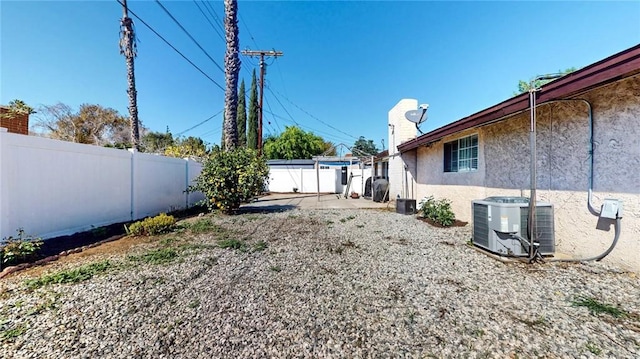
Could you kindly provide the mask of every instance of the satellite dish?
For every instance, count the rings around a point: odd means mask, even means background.
[[[405,114],[405,118],[409,121],[415,123],[416,125],[420,124],[425,121],[426,121],[427,117],[426,113],[428,105],[426,106],[421,106],[421,108],[417,110],[411,110],[406,112]]]

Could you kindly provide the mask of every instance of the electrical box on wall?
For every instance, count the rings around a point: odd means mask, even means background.
[[[600,217],[604,218],[615,219],[622,217],[622,202],[617,199],[605,199],[602,206],[601,210]]]

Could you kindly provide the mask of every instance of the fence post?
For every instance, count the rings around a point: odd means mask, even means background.
[[[130,183],[130,216],[131,221],[136,220],[135,201],[135,156],[137,152],[135,148],[127,149],[130,153],[131,172]]]
[[[10,159],[7,153],[7,149],[4,148],[5,144],[4,138],[7,133],[7,128],[0,128],[0,239],[5,237],[4,231],[9,231],[6,227],[8,224],[8,216],[9,200],[8,196],[9,192],[7,188],[7,181],[3,181],[9,171],[6,167],[8,167]]]
[[[189,207],[189,194],[188,190],[189,184],[189,158],[185,158],[186,169],[185,174],[185,209],[188,209]]]

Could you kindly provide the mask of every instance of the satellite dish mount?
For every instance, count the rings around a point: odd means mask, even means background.
[[[427,120],[427,110],[429,106],[428,104],[421,104],[417,110],[410,110],[405,113],[405,118],[409,121],[415,123],[416,129],[422,134],[424,133],[419,129],[419,125]]]

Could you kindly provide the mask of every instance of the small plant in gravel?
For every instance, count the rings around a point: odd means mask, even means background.
[[[228,238],[230,239],[223,239],[218,241],[218,246],[223,249],[228,249],[226,248],[232,249],[239,250],[242,252],[246,252],[247,248],[246,244],[242,241],[238,239]]]
[[[174,217],[161,212],[158,216],[146,218],[142,221],[138,221],[133,223],[129,226],[124,228],[128,229],[127,230],[127,234],[138,236],[146,235],[151,236],[171,232],[175,227],[176,221]]]
[[[177,239],[173,237],[166,237],[168,238],[163,238],[159,243],[160,245],[165,247],[170,246],[177,241]]]
[[[52,284],[62,284],[75,283],[87,280],[98,274],[105,272],[114,266],[110,261],[106,260],[100,262],[92,263],[76,268],[57,272],[52,274],[47,274],[38,278],[26,280],[25,285],[30,289],[35,289]]]
[[[201,218],[191,224],[189,228],[192,233],[200,233],[217,232],[221,232],[225,230],[218,226],[209,218]]]
[[[422,198],[418,205],[418,211],[422,216],[445,227],[450,226],[455,222],[455,216],[451,208],[451,202],[447,199],[436,200],[433,196]]]
[[[357,248],[358,246],[350,239],[349,239],[346,241],[341,243],[341,244],[343,247],[352,248]]]
[[[599,302],[599,301],[594,298],[590,297],[578,297],[572,301],[572,305],[578,307],[586,307],[592,315],[602,314],[602,313],[610,315],[617,318],[627,316],[627,313],[623,310],[615,306]]]
[[[26,326],[21,325],[15,328],[4,330],[0,333],[0,340],[3,342],[9,341],[14,339],[24,334],[27,330]]]
[[[16,264],[35,257],[43,243],[41,239],[25,234],[25,231],[21,227],[17,231],[17,237],[10,236],[3,239],[0,243],[0,269],[7,265]]]
[[[163,264],[171,262],[178,257],[178,253],[174,249],[170,248],[163,248],[161,249],[153,250],[141,255],[135,256],[129,256],[128,259],[133,262],[138,262],[150,264]]]
[[[195,309],[196,308],[200,306],[200,300],[196,299],[192,301],[188,304],[189,308]]]
[[[517,318],[519,321],[525,324],[530,327],[547,325],[548,321],[547,320],[544,316],[541,316],[537,318],[532,320],[529,319]]]
[[[264,241],[261,240],[257,242],[253,245],[253,250],[257,252],[258,251],[262,251],[266,249],[267,247],[267,243]]]
[[[356,216],[350,215],[350,216],[340,219],[340,222],[343,223],[347,222],[348,221],[352,220],[356,218]]]
[[[276,272],[281,272],[281,270],[282,270],[280,266],[271,266],[270,269],[271,271]]]
[[[595,355],[599,355],[602,353],[602,349],[601,349],[595,344],[591,342],[587,342],[585,346],[588,351]]]
[[[416,314],[416,312],[412,310],[408,310],[406,314],[407,314],[407,323],[411,325],[416,323],[416,318],[415,320]]]

